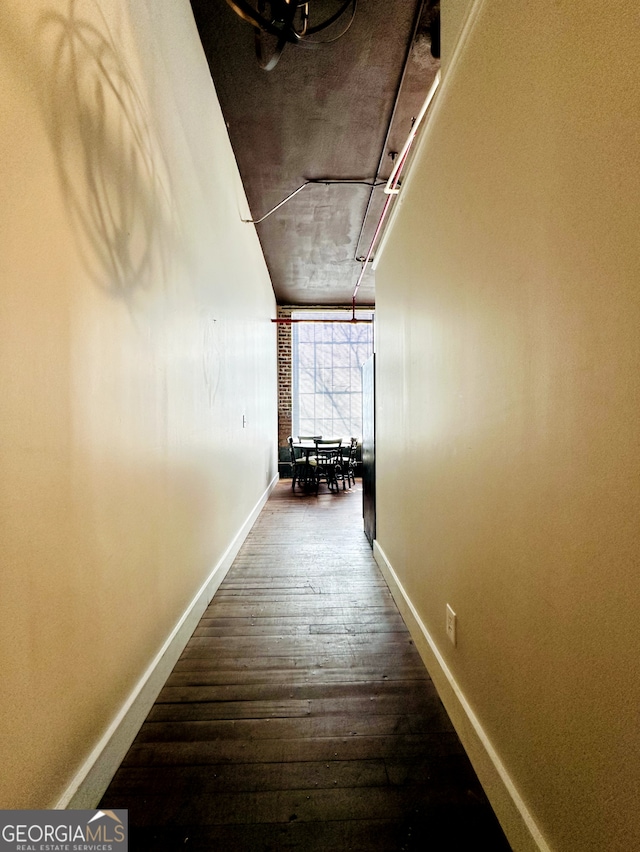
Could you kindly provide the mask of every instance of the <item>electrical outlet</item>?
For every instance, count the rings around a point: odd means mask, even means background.
[[[446,632],[448,637],[455,647],[457,643],[457,615],[448,603],[446,606]]]

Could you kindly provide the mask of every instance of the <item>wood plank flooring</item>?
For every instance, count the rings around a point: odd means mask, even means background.
[[[286,479],[277,486],[168,680],[99,807],[128,808],[132,852],[299,850],[314,852],[427,850],[500,852],[510,849],[469,763],[374,560],[362,528],[360,486],[337,494],[295,495]]]

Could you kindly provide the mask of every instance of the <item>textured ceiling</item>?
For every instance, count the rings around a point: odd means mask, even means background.
[[[222,0],[190,0],[254,219],[258,219],[309,179],[373,180],[388,177],[392,164],[390,153],[400,151],[440,63],[431,56],[427,25],[435,3],[410,0],[360,0],[352,26],[340,40],[312,51],[288,44],[277,66],[268,73],[259,67],[255,54],[253,29]],[[354,184],[310,184],[256,227],[279,304],[308,305],[350,304],[363,265],[356,258],[366,255],[385,199],[382,188]],[[357,304],[374,304],[374,275],[368,268],[358,291]],[[336,0],[311,0],[312,23],[337,8]]]

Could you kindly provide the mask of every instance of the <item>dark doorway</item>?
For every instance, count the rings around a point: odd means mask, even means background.
[[[364,364],[362,368],[363,431],[362,440],[362,467],[363,501],[364,531],[372,547],[376,532],[375,474],[375,355],[372,355]]]

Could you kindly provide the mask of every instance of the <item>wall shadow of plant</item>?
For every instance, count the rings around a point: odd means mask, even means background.
[[[68,14],[48,13],[39,19],[40,39],[47,52],[53,44],[50,79],[48,127],[60,181],[85,266],[95,283],[110,296],[128,300],[136,291],[148,289],[157,278],[165,279],[169,246],[175,234],[168,172],[160,146],[147,121],[147,108],[96,4],[88,0],[99,13],[94,17],[104,25],[104,32],[91,19],[79,16],[77,0],[70,0]]]

